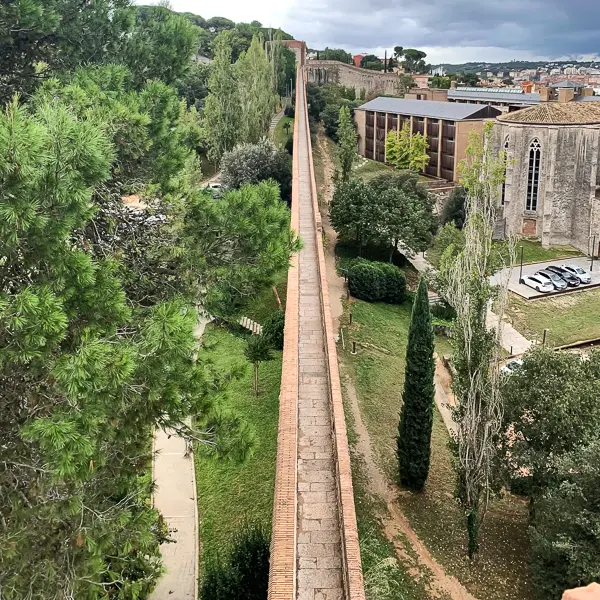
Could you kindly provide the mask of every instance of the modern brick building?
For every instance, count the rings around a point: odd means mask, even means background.
[[[425,169],[424,174],[454,182],[458,180],[458,164],[465,156],[469,132],[473,130],[482,131],[484,121],[498,116],[502,113],[498,109],[484,105],[463,104],[434,101],[379,97],[357,108],[354,113],[358,131],[358,153],[362,156],[385,163],[385,142],[388,131],[400,130],[406,121],[410,124],[411,133],[421,133],[427,138],[430,163]]]

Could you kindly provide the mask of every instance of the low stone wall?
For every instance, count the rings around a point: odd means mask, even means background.
[[[297,448],[298,426],[297,420],[299,388],[298,378],[299,368],[298,360],[299,318],[299,254],[292,256],[288,277],[281,385],[279,403],[279,416],[271,549],[268,594],[269,600],[296,600],[297,479]],[[299,232],[299,207],[298,148],[299,111],[296,111],[294,126],[293,169],[292,199],[291,206],[291,229]]]

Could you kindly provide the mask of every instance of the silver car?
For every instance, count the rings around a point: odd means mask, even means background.
[[[582,268],[577,265],[571,264],[563,265],[562,264],[562,268],[566,270],[573,275],[579,279],[582,283],[587,284],[591,283],[591,275],[586,271]]]
[[[557,274],[547,270],[540,270],[535,273],[536,277],[542,278],[546,280],[550,280],[553,286],[557,290],[563,290],[567,288],[567,282],[561,277]]]
[[[537,276],[524,276],[521,282],[539,292],[548,293],[554,291],[554,287],[551,281],[547,279]]]

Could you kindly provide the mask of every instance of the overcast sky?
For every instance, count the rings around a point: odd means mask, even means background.
[[[353,53],[368,52],[380,53],[397,45],[420,48],[428,52],[428,62],[504,61],[512,59],[591,58],[600,53],[600,0],[218,0],[170,0],[174,10],[194,12],[204,17],[223,16],[238,22],[258,20],[267,26],[279,26],[313,48],[342,47]]]

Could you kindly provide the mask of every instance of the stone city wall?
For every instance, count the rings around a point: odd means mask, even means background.
[[[389,95],[395,95],[397,74],[393,73],[384,73],[360,68],[337,61],[319,61],[313,60],[307,62],[305,68],[307,82],[322,85],[328,83],[336,84],[355,89],[357,97],[365,97],[370,94]]]

